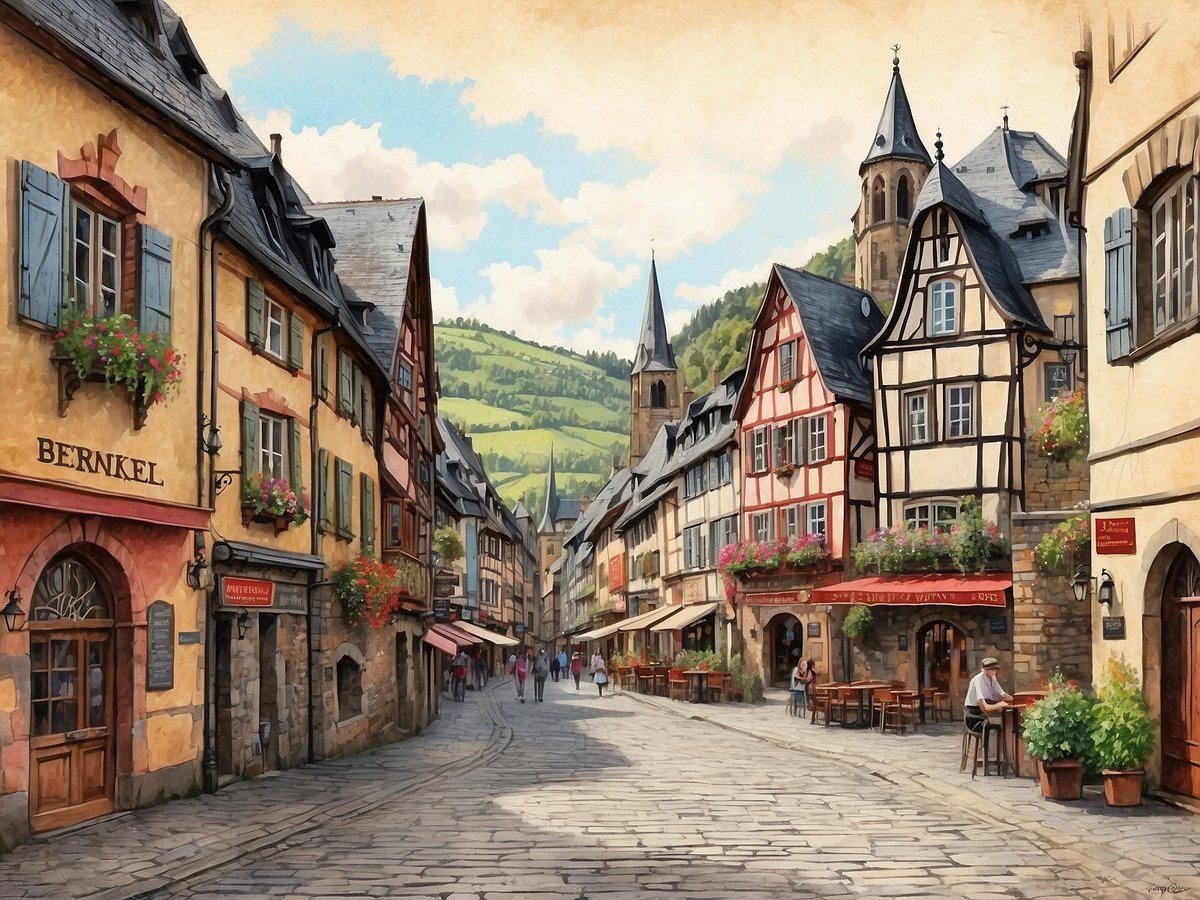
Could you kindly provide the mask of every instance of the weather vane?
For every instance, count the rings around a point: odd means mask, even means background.
[[[894,54],[893,63],[894,67],[897,68],[899,64],[898,53],[900,49],[900,45],[897,43],[891,48]]]

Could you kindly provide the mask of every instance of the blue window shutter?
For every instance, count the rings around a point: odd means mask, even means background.
[[[361,493],[360,525],[361,529],[360,540],[362,552],[373,555],[375,549],[374,530],[375,514],[374,506],[375,500],[374,481],[363,472],[360,477]]]
[[[65,251],[68,194],[65,183],[52,174],[26,161],[21,161],[20,281],[19,314],[23,317],[54,327],[58,327],[60,310],[64,304],[66,271],[65,264],[67,258]]]
[[[1105,303],[1107,360],[1111,362],[1128,357],[1133,348],[1134,332],[1133,318],[1135,277],[1133,244],[1134,230],[1134,211],[1128,207],[1116,210],[1105,222],[1104,235],[1105,263]]]
[[[290,486],[297,496],[301,500],[303,481],[301,431],[299,422],[294,419],[289,419],[289,478]]]
[[[265,293],[262,283],[254,279],[247,279],[247,326],[246,333],[248,342],[254,349],[262,349],[264,345],[263,327],[264,323]]]
[[[327,531],[331,521],[329,517],[328,494],[329,477],[328,468],[328,450],[320,449],[318,453],[318,461],[316,477],[315,504],[318,531],[323,533]]]
[[[259,448],[259,431],[260,427],[259,410],[255,404],[243,399],[241,406],[241,442],[243,487],[260,471]]]
[[[168,337],[172,329],[172,238],[147,224],[140,227],[140,306],[138,321],[140,331],[155,332]]]
[[[287,347],[287,361],[290,368],[298,370],[303,368],[304,358],[304,328],[303,319],[290,310],[288,314],[289,324],[289,333]]]

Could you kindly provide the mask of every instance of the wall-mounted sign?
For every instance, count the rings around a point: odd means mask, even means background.
[[[989,618],[989,633],[996,635],[1007,634],[1007,616],[994,616]]]
[[[685,580],[683,583],[682,590],[683,602],[686,604],[703,602],[707,600],[707,580],[704,576]]]
[[[435,622],[450,622],[450,602],[448,597],[434,597],[432,601],[432,606]]]
[[[168,690],[174,687],[174,611],[172,605],[164,600],[156,600],[147,607],[147,661],[146,690]]]
[[[514,626],[515,634],[523,634],[525,630],[524,624],[518,623]]]
[[[854,462],[854,473],[855,477],[863,480],[874,481],[875,477],[875,461],[872,459],[856,459]]]
[[[1125,617],[1121,616],[1117,617],[1105,616],[1102,621],[1103,640],[1121,640],[1125,639]]]
[[[821,625],[819,621],[814,621],[807,623],[807,636],[811,638],[820,637],[821,633]]]
[[[306,600],[307,590],[305,585],[287,583],[275,583],[273,608],[285,612],[306,613]]]
[[[609,558],[608,575],[608,588],[610,592],[620,591],[624,589],[626,585],[625,580],[625,554],[617,554]]]
[[[898,649],[902,651],[907,651],[909,646],[908,635],[906,634],[898,634]]]
[[[177,639],[178,645],[194,645],[202,643],[202,634],[198,631],[179,631]]]
[[[788,605],[800,603],[798,591],[784,591],[780,592],[750,593],[742,595],[737,602],[749,606],[765,606]]]
[[[164,482],[159,478],[156,471],[157,463],[141,459],[52,440],[48,438],[37,437],[37,461],[42,463],[121,480],[163,487]]]
[[[221,605],[227,607],[250,607],[275,610],[281,612],[304,614],[307,610],[307,590],[305,585],[229,576],[222,576],[220,580],[220,597]]]
[[[1117,518],[1095,518],[1095,550],[1097,554],[1115,555],[1120,554],[1136,554],[1135,518],[1131,517],[1119,517]]]

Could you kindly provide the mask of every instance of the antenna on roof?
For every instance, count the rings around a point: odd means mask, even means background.
[[[1003,131],[1006,132],[1009,130],[1009,122],[1008,111],[1009,107],[1006,105],[1001,107],[1003,114]]]
[[[893,62],[894,72],[898,72],[899,62],[898,53],[900,49],[900,45],[897,43],[891,47],[894,55]]]

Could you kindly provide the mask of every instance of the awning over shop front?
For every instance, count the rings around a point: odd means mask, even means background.
[[[618,629],[623,632],[639,630],[650,626],[678,610],[675,606],[666,606],[628,618],[618,623]]]
[[[705,603],[688,605],[674,611],[672,615],[650,626],[650,630],[656,632],[678,630],[689,626],[715,612],[719,605],[718,601]]]
[[[500,634],[467,621],[459,621],[454,623],[454,627],[484,640],[497,646],[519,646],[520,642],[508,636]]]
[[[886,578],[874,576],[817,588],[810,593],[812,603],[882,605],[941,605],[1005,607],[1007,602],[1007,592],[1012,586],[1011,575],[924,574]]]
[[[454,642],[435,631],[430,631],[422,635],[422,641],[442,652],[450,656],[455,656],[458,649]]]
[[[598,640],[608,636],[616,632],[621,623],[618,622],[577,635],[574,640],[581,641],[589,641]]]
[[[445,623],[436,623],[431,627],[431,631],[438,633],[452,642],[459,648],[465,648],[481,642],[480,639],[461,630],[457,627],[453,625]]]

